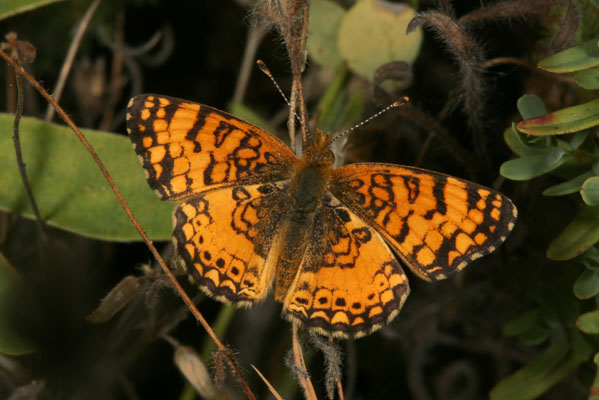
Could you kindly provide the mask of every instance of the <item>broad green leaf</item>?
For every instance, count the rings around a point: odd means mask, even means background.
[[[21,119],[20,134],[24,161],[33,193],[43,218],[48,224],[89,237],[117,241],[132,241],[141,240],[96,164],[72,131],[66,127],[25,117]],[[132,147],[130,140],[126,136],[88,130],[82,131],[104,163],[142,227],[153,240],[165,240],[171,237],[172,226],[171,219],[173,205],[159,200],[146,183],[142,167]],[[0,201],[0,209],[31,218],[33,214],[25,193],[16,162],[12,137],[13,115],[0,114]]]
[[[519,112],[523,119],[535,118],[549,113],[543,101],[539,96],[532,94],[527,94],[520,97],[517,102],[517,107]]]
[[[585,313],[579,316],[576,322],[577,327],[583,332],[587,334],[592,334],[594,335],[599,334],[599,310],[589,312]]]
[[[555,135],[575,132],[599,125],[599,98],[589,102],[579,105],[559,110],[552,113],[522,121],[517,124],[517,129],[522,132],[532,135]]]
[[[49,4],[57,2],[63,0],[0,0],[0,20],[4,19],[11,16],[29,11]]]
[[[503,335],[509,337],[513,337],[518,336],[522,334],[531,329],[533,325],[540,321],[539,307],[534,309],[530,310],[523,313],[522,314],[506,323],[503,329]]]
[[[345,10],[338,4],[328,0],[311,0],[307,45],[308,53],[315,62],[323,66],[333,68],[342,63],[343,60],[338,49],[338,32],[343,18],[345,14]]]
[[[591,207],[585,206],[573,220],[568,225],[561,234],[552,241],[547,251],[547,257],[553,260],[562,261],[571,259],[584,252],[599,241],[599,207]]]
[[[512,375],[503,380],[492,389],[489,397],[493,400],[524,400],[535,399],[574,371],[577,367],[588,359],[592,352],[592,348],[577,331],[572,330],[569,336],[563,335],[552,344],[538,357]]]
[[[592,176],[585,181],[582,185],[580,192],[582,198],[585,203],[590,206],[599,206],[599,176]]]
[[[592,68],[590,69],[583,70],[576,73],[576,83],[583,88],[591,90],[595,89],[599,89],[599,68]]]
[[[542,194],[546,196],[560,196],[575,193],[579,191],[583,183],[589,178],[593,176],[593,172],[588,171],[569,180],[559,184],[550,187],[544,190]]]
[[[557,168],[567,160],[566,154],[562,149],[556,148],[548,154],[542,155],[533,155],[507,161],[502,164],[500,168],[500,174],[508,179],[517,180],[528,180],[534,178],[551,171]]]
[[[406,28],[411,19],[417,14],[408,4],[366,0],[362,0],[355,3],[345,14],[339,30],[338,48],[342,56],[347,62],[351,70],[368,81],[373,82],[375,71],[384,64],[394,61],[403,61],[409,64],[413,63],[420,51],[423,35],[420,27],[410,34],[406,36]]]
[[[18,305],[21,303],[20,297],[24,295],[21,286],[20,278],[15,270],[0,252],[0,353],[10,355],[21,355],[30,353],[35,350],[34,344],[15,329],[13,317],[15,316],[15,312],[22,312],[24,308]]]
[[[597,39],[595,38],[576,46],[567,49],[553,55],[539,62],[537,67],[551,72],[560,73],[574,72],[594,67],[599,66],[599,49]]]
[[[590,269],[586,268],[580,275],[575,282],[573,286],[573,291],[576,297],[580,299],[588,299],[593,297],[599,294],[599,270],[595,269]]]

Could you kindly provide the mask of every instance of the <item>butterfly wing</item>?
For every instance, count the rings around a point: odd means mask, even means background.
[[[508,198],[500,193],[477,184],[442,174],[416,168],[386,164],[362,163],[346,165],[333,171],[333,177],[330,191],[361,218],[377,229],[410,269],[421,278],[430,281],[442,279],[463,268],[471,261],[491,252],[504,241],[514,225],[517,214],[516,208]]]
[[[208,190],[235,184],[254,184],[287,179],[297,158],[287,145],[266,131],[226,113],[204,105],[160,95],[144,94],[132,98],[128,106],[127,129],[135,150],[142,162],[148,183],[163,200],[176,200],[183,199]]]
[[[287,319],[299,321],[309,328],[324,334],[340,337],[361,337],[379,328],[396,316],[408,295],[409,289],[407,278],[396,258],[379,233],[333,196],[329,196],[321,210],[317,212],[308,244],[297,274],[288,291],[283,303],[283,314]]]
[[[182,203],[175,211],[173,218],[175,227],[173,235],[178,251],[192,280],[211,296],[223,301],[243,306],[250,306],[254,303],[265,298],[272,283],[281,243],[280,221],[286,209],[285,205],[288,201],[287,190],[288,182],[284,182],[251,185],[233,186],[203,193]]]
[[[128,106],[127,128],[135,149],[143,165],[148,183],[162,199],[183,201],[175,211],[173,236],[177,249],[192,280],[213,297],[240,305],[249,305],[265,297],[272,281],[276,262],[268,254],[277,254],[280,243],[280,233],[276,222],[288,201],[284,196],[286,185],[297,159],[291,150],[280,140],[259,128],[223,112],[207,106],[169,97],[149,94],[133,97]]]

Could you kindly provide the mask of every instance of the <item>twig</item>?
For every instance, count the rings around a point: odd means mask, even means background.
[[[520,59],[513,57],[496,57],[498,58],[491,59],[487,61],[482,65],[484,69],[488,69],[497,65],[506,64],[514,64],[528,69],[532,71],[540,74],[560,81],[564,83],[575,84],[576,81],[574,77],[557,74],[550,72],[529,64]]]
[[[74,36],[61,69],[53,94],[57,104],[59,102],[70,70],[72,66],[74,59],[83,37],[91,19],[98,7],[101,0],[94,0],[89,6],[80,23]],[[51,121],[54,116],[55,110],[49,103],[46,113],[45,118],[46,121]]]
[[[316,400],[317,398],[306,368],[302,351],[301,345],[299,341],[298,327],[299,327],[298,323],[294,322],[292,324],[292,339],[293,359],[296,369],[296,376],[303,391],[305,398],[309,400]]]
[[[265,25],[256,26],[252,24],[249,29],[244,53],[238,76],[238,78],[232,100],[233,103],[241,103],[244,99],[253,65],[257,49],[267,32]]]
[[[20,65],[4,52],[0,49],[0,56],[3,58],[39,92],[56,110],[60,116],[65,122],[75,133],[86,149],[92,157],[113,191],[130,220],[154,256],[171,283],[177,292],[196,319],[200,323],[216,344],[224,353],[227,349],[218,338],[208,323],[178,282],[172,272],[168,267],[151,241],[133,214],[127,203],[104,165],[93,148],[79,129],[66,113],[57,103],[51,95]],[[232,357],[227,356],[227,361],[231,367],[238,381],[248,398],[256,399],[240,370],[235,366],[235,362]]]
[[[45,242],[44,224],[38,207],[30,185],[23,159],[20,140],[19,127],[20,121],[23,111],[24,100],[23,85],[23,80],[21,74],[20,76],[15,69],[15,76],[17,91],[17,103],[15,113],[15,117],[13,125],[13,139],[15,150],[15,154],[18,167],[22,182],[27,196],[35,216],[39,235],[42,242]]]
[[[251,366],[267,386],[274,397],[278,400],[283,400],[283,399],[273,386],[270,383],[256,367],[252,364],[251,365]]]

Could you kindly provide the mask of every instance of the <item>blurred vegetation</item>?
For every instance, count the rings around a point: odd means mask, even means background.
[[[591,0],[477,1],[399,2],[311,0],[303,88],[310,128],[339,132],[364,120],[402,96],[410,96],[410,103],[386,113],[352,133],[335,150],[338,162],[376,161],[419,166],[475,181],[506,193],[520,210],[516,227],[504,245],[449,280],[428,284],[410,274],[411,294],[397,319],[370,337],[339,342],[345,398],[466,399],[599,399],[599,148],[599,1]],[[132,398],[194,398],[197,389],[206,398],[245,397],[235,378],[226,373],[223,357],[172,290],[144,244],[137,237],[94,164],[57,116],[49,116],[45,101],[26,84],[20,142],[33,193],[45,223],[41,232],[18,175],[12,140],[16,95],[14,71],[7,67],[1,76],[0,117],[0,318],[0,398]],[[59,101],[79,127],[84,129],[167,262],[175,264],[169,237],[171,205],[158,201],[147,185],[123,130],[128,99],[142,92],[166,94],[226,109],[265,128],[288,141],[286,122],[289,110],[269,79],[254,66],[262,58],[285,93],[289,93],[299,64],[287,36],[267,7],[278,2],[244,0],[215,2],[31,0],[0,3],[1,35],[16,32],[19,43],[8,37],[4,49],[34,49],[35,59],[25,67],[47,90],[54,92],[74,37],[82,31]],[[254,365],[285,399],[303,398],[285,356],[292,345],[289,324],[279,317],[280,306],[271,299],[249,310],[235,310],[205,297],[182,276],[178,278],[236,359],[257,397],[268,397],[268,388],[249,365]],[[305,335],[305,358],[318,398],[327,398],[327,365],[335,355],[331,347]],[[84,32],[81,22],[93,3],[96,7]]]

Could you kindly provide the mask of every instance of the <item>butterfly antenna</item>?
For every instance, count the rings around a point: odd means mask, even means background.
[[[268,68],[265,63],[261,60],[257,60],[256,62],[259,68],[272,82],[286,103],[289,107],[304,131],[307,132],[307,128],[303,123],[301,119],[295,110],[291,109],[291,104],[290,102],[278,84]]]
[[[335,135],[331,142],[332,143],[351,132],[378,117],[382,114],[388,111],[393,108],[403,105],[410,101],[409,97],[405,96],[402,98],[397,100],[383,109],[359,123],[352,127]]]

